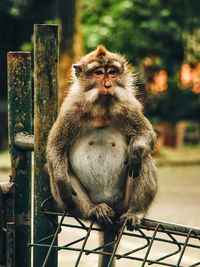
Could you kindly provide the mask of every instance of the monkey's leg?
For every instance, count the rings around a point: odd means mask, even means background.
[[[72,213],[73,215],[87,220],[94,219],[95,219],[98,224],[102,226],[108,226],[112,223],[112,219],[115,215],[114,211],[106,204],[104,203],[97,204],[93,203],[92,202],[87,192],[83,186],[79,181],[74,175],[70,175],[70,179],[72,186],[77,194],[72,197],[72,199],[75,204],[74,209],[73,207]]]
[[[73,196],[73,200],[75,204],[75,208],[72,210],[72,214],[80,218],[88,220],[95,219],[97,223],[98,224],[103,227],[104,231],[99,233],[100,237],[100,246],[104,246],[105,244],[112,243],[115,239],[115,234],[109,226],[111,226],[112,222],[112,218],[115,216],[114,212],[108,205],[104,203],[96,204],[92,203],[87,192],[83,186],[75,176],[71,175],[70,177],[71,183],[76,193],[76,196]],[[108,264],[111,256],[107,255],[101,255],[100,254],[99,259],[98,267],[106,267]],[[102,249],[103,253],[104,252],[112,253],[114,246],[114,244],[110,244]],[[114,267],[114,260],[112,266],[113,267]]]
[[[130,177],[127,178],[130,183],[131,183],[129,187],[129,204],[128,209],[120,218],[121,222],[127,220],[127,225],[128,229],[132,230],[136,225],[140,224],[141,221],[146,214],[148,209],[154,198],[157,190],[157,179],[154,162],[153,161],[150,155],[147,155],[143,160],[142,168],[139,176],[135,179]],[[129,180],[132,179],[131,181]]]

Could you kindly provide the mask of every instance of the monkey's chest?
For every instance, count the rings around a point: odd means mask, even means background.
[[[117,203],[123,198],[126,179],[127,169],[126,165],[124,163],[126,159],[126,142],[125,137],[119,132],[114,129],[106,128],[101,129],[96,129],[88,135],[82,138],[76,142],[70,154],[70,160],[72,168],[75,174],[85,187],[91,199],[95,203],[99,203],[104,202],[112,206]]]

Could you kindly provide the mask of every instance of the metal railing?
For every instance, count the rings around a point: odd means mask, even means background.
[[[200,266],[200,228],[187,226],[154,220],[143,219],[142,223],[132,231],[126,231],[126,221],[122,226],[119,231],[116,232],[116,237],[114,249],[108,266],[111,266],[113,259],[121,260],[123,259],[141,262],[142,267],[146,264],[151,265],[169,266],[178,267],[187,266],[189,267]],[[48,252],[42,266],[46,267],[52,250],[58,251],[62,250],[71,251],[77,251],[77,259],[73,266],[81,266],[80,260],[83,255],[98,254],[109,254],[102,251],[102,246],[88,249],[87,246],[90,237],[91,231],[95,232],[104,231],[100,227],[96,227],[93,220],[89,225],[77,218],[74,218],[74,223],[66,223],[70,216],[70,214],[53,212],[47,210],[42,212],[48,216],[61,216],[60,221],[54,234],[46,237],[33,244],[29,244],[29,246],[40,247],[48,247]],[[85,231],[85,235],[81,232],[78,238],[68,242],[63,246],[58,245],[53,243],[61,232],[62,227],[66,227],[69,232],[75,229],[77,229]],[[133,246],[122,253],[118,247],[122,238],[127,237],[129,238],[128,243]],[[190,254],[195,251],[196,258],[190,257],[191,262],[185,261],[184,259],[188,257],[186,249],[190,248]],[[51,244],[45,244],[48,239],[52,239]],[[106,246],[111,244],[105,244]]]

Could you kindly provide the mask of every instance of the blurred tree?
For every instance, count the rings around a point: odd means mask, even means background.
[[[38,23],[44,23],[44,21],[52,19],[55,15],[56,5],[56,1],[52,0],[42,0],[44,1],[36,0],[25,1],[15,0],[11,0],[9,1],[5,0],[1,0],[0,7],[0,28],[1,32],[0,37],[0,55],[1,69],[5,71],[0,71],[0,84],[1,88],[0,93],[4,98],[7,94],[7,85],[6,59],[8,51],[15,51],[20,50],[21,45],[25,43],[30,43],[33,32],[33,24]]]
[[[50,23],[59,23],[60,27],[60,80],[60,103],[67,88],[67,80],[69,80],[69,73],[71,73],[71,64],[75,58],[82,54],[82,47],[80,27],[80,0],[33,0],[0,0],[0,58],[1,70],[0,75],[0,116],[3,126],[0,130],[0,149],[7,147],[7,119],[6,108],[6,104],[5,102],[7,94],[7,77],[6,64],[7,52],[21,50],[31,51],[33,47],[32,43],[33,29],[33,24]],[[4,98],[4,106],[1,101]]]
[[[66,96],[67,90],[71,76],[71,66],[74,61],[81,56],[83,51],[82,42],[82,37],[80,28],[81,20],[81,13],[80,15],[81,7],[80,0],[67,0],[69,1],[61,0],[58,9],[58,22],[60,26],[60,47],[59,82],[59,104],[61,105],[64,97]]]
[[[1,0],[0,5],[0,27],[1,31],[0,40],[0,55],[1,69],[6,70],[6,56],[8,51],[19,50],[32,49],[32,45],[33,25],[37,23],[59,23],[60,27],[60,54],[61,64],[71,65],[72,59],[82,54],[82,50],[80,28],[80,0],[42,0],[44,1],[36,0],[9,0],[11,1]],[[1,96],[5,97],[7,93],[6,78],[6,71],[1,71],[0,76]],[[79,46],[74,46],[75,38],[78,39]],[[69,55],[63,60],[65,54]]]
[[[0,135],[0,150],[3,149],[3,150],[7,148],[7,107],[6,103],[7,95],[7,51],[16,51],[20,50],[22,44],[26,44],[31,42],[31,37],[33,33],[33,23],[42,23],[46,20],[51,19],[55,14],[55,0],[42,0],[44,1],[36,0],[26,0],[22,1],[18,0],[1,0],[0,3],[0,60],[1,67],[0,78],[0,118],[1,122]]]
[[[84,45],[87,52],[95,48],[97,44],[102,43],[110,50],[126,54],[131,63],[133,64],[136,70],[141,70],[141,63],[144,58],[148,57],[155,56],[159,59],[158,66],[160,70],[165,69],[168,74],[168,88],[164,93],[158,94],[150,94],[145,108],[146,112],[151,119],[156,122],[163,121],[168,121],[175,122],[181,119],[199,119],[200,107],[200,95],[194,94],[190,89],[181,90],[177,88],[177,72],[181,69],[181,64],[186,57],[186,49],[188,36],[192,34],[196,29],[200,28],[200,19],[199,14],[200,2],[195,0],[188,1],[184,0],[165,1],[161,0],[120,0],[116,1],[112,0],[83,0],[83,27]]]

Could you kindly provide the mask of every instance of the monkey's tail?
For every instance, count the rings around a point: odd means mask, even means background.
[[[104,252],[112,254],[113,250],[114,250],[116,234],[112,229],[104,229],[104,231],[102,232],[100,232],[100,246],[103,246],[102,252]],[[111,256],[112,255],[102,255],[100,254],[99,258],[98,267],[107,267],[110,262]],[[111,265],[108,266],[113,267],[115,266],[115,260],[114,258]]]

